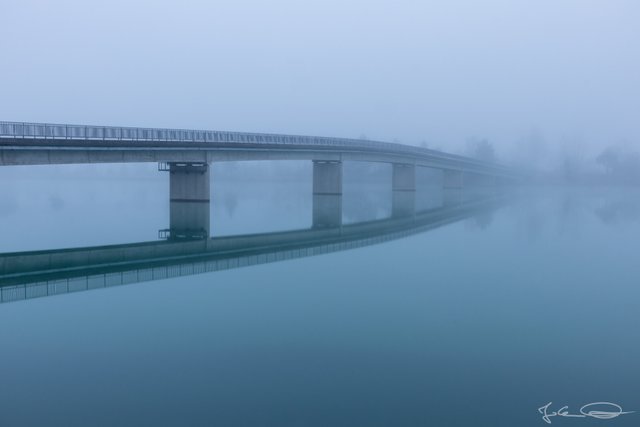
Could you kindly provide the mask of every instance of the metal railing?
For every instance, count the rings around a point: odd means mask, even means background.
[[[435,159],[494,169],[507,169],[500,165],[489,163],[466,157],[403,144],[356,139],[279,134],[173,129],[120,127],[8,122],[0,122],[0,139],[28,140],[42,140],[46,142],[87,140],[85,141],[126,142],[195,143],[213,143],[217,144],[234,143],[281,145],[303,145],[315,147],[343,147],[353,149],[364,149],[418,156],[427,156]]]

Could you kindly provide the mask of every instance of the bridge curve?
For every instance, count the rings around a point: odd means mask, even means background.
[[[207,162],[253,160],[301,160],[364,161],[394,163],[402,163],[448,170],[509,178],[515,176],[513,169],[498,164],[485,162],[471,158],[419,147],[394,143],[357,139],[278,134],[198,130],[120,127],[10,122],[0,122],[0,165],[18,165],[133,162]]]

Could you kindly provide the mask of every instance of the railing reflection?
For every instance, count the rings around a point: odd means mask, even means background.
[[[367,246],[401,238],[465,219],[492,212],[504,202],[504,197],[476,197],[461,199],[453,205],[446,205],[407,217],[393,217],[385,219],[332,227],[259,234],[188,240],[173,240],[132,244],[45,251],[0,254],[0,302],[7,302],[163,279],[198,274],[317,255]]]

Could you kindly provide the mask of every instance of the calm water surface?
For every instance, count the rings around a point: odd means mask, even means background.
[[[500,207],[424,233],[375,245],[321,255],[204,274],[0,304],[0,426],[214,426],[545,426],[537,409],[548,402],[576,413],[583,404],[601,401],[616,402],[626,410],[640,411],[640,290],[640,192],[633,188],[521,189]],[[47,249],[156,240],[168,223],[167,179],[151,168],[134,177],[107,169],[85,180],[72,177],[83,169],[58,172],[27,168],[4,173],[0,190],[0,252]],[[211,223],[213,236],[307,228],[311,225],[311,180],[254,180],[235,184],[213,173]],[[344,223],[386,218],[392,210],[384,170],[365,186],[355,173],[345,172]],[[553,426],[599,425],[639,426],[640,412],[609,420],[555,417]],[[443,201],[437,185],[425,185],[418,190],[418,208],[436,207]]]

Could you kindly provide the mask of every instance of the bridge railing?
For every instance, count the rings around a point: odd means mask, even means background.
[[[418,156],[428,156],[435,159],[453,162],[480,167],[501,169],[501,166],[469,158],[428,149],[400,144],[359,139],[293,135],[235,132],[174,129],[95,126],[9,122],[0,122],[0,138],[45,140],[43,141],[76,140],[121,142],[148,142],[213,143],[281,144],[286,145],[332,146],[381,150]]]

